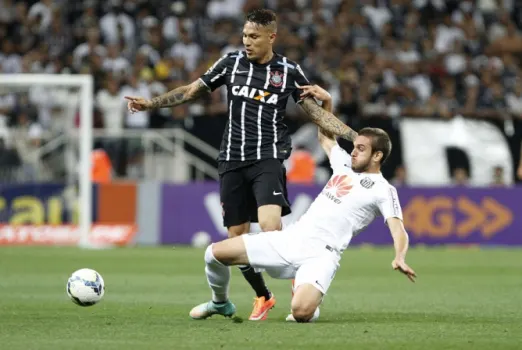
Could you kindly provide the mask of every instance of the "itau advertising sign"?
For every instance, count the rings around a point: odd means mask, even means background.
[[[398,192],[403,211],[405,226],[410,236],[410,243],[431,245],[448,244],[514,245],[522,245],[522,188],[487,188],[482,189],[450,188],[427,189],[423,188],[399,188]],[[161,244],[192,244],[209,240],[213,242],[220,241],[227,237],[226,229],[222,223],[222,210],[219,197],[218,183],[174,185],[162,185],[161,224]],[[314,199],[323,189],[319,186],[307,186],[289,185],[289,195],[292,206],[292,214],[284,218],[285,224],[291,223],[304,214]],[[368,228],[353,239],[351,245],[366,244],[385,245],[393,243],[388,230],[382,220],[376,219]]]

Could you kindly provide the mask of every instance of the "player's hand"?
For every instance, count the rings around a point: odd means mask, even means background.
[[[127,101],[128,99],[127,105],[128,109],[131,113],[135,113],[140,111],[144,111],[148,110],[152,108],[152,104],[150,100],[145,99],[141,97],[138,97],[126,96],[124,97]]]
[[[522,163],[521,163],[518,168],[517,173],[518,179],[521,180],[522,180]]]
[[[331,99],[331,95],[324,89],[321,87],[317,85],[307,85],[303,86],[299,86],[297,87],[303,90],[303,91],[300,96],[301,98],[312,97],[313,97],[320,101],[326,101]]]
[[[416,277],[417,277],[415,272],[401,259],[394,259],[392,262],[392,269],[397,270],[407,276],[410,281],[415,282]]]

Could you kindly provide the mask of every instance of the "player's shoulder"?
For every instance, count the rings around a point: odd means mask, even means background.
[[[364,187],[370,190],[379,196],[383,196],[391,191],[395,190],[394,186],[389,183],[381,174],[369,174],[361,173],[359,177],[360,179],[360,184]]]
[[[236,51],[231,51],[224,54],[219,58],[218,62],[224,61],[223,62],[223,63],[228,64],[230,64],[235,61],[238,57],[240,58],[244,56],[244,53],[240,50],[234,50]]]
[[[334,152],[338,154],[343,156],[347,156],[351,157],[349,153],[342,147],[337,143],[332,146],[332,152]]]
[[[245,54],[243,51],[239,50],[234,50],[236,51],[232,51],[225,53],[222,57],[222,58],[227,59],[232,59],[234,60],[238,58],[238,57],[241,58],[245,56]]]
[[[376,177],[377,181],[381,188],[381,189],[388,190],[395,190],[395,187],[381,174],[380,173],[378,177]]]
[[[231,58],[234,58],[241,57],[245,56],[244,52],[241,50],[234,50],[236,51],[231,51],[226,53],[224,56]]]
[[[234,51],[228,52],[224,54],[212,64],[205,73],[205,75],[207,75],[211,73],[216,71],[216,69],[223,69],[223,67],[228,68],[234,65],[235,61],[238,56],[242,55],[242,52],[239,50]]]
[[[296,62],[283,55],[276,52],[274,52],[275,57],[275,61],[274,59],[276,65],[280,65],[289,69],[290,72],[295,71],[297,71],[301,69],[299,64]]]
[[[378,181],[377,182],[376,191],[377,189],[379,197],[384,198],[382,199],[394,198],[398,197],[397,191],[396,187],[391,184],[382,176],[380,176]]]

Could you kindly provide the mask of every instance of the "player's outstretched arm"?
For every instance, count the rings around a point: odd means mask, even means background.
[[[348,140],[353,141],[357,136],[357,132],[356,132],[342,122],[330,112],[324,109],[320,106],[317,103],[312,97],[306,97],[301,104],[302,107],[312,120],[318,127],[322,128],[324,132],[332,134]]]
[[[395,252],[396,252],[395,258],[392,262],[392,268],[399,271],[404,274],[413,282],[415,282],[416,274],[405,262],[405,259],[409,244],[409,238],[401,219],[394,217],[389,217],[386,222],[389,228],[394,241]]]
[[[333,101],[331,96],[326,90],[321,87],[317,85],[307,85],[299,87],[302,89],[301,98],[312,97],[322,102],[322,109],[331,113],[333,112]],[[318,139],[323,149],[329,158],[332,149],[337,143],[336,139],[334,134],[330,133],[319,127],[318,130]]]
[[[199,79],[188,85],[179,87],[166,93],[151,99],[145,99],[141,97],[125,96],[128,101],[128,108],[130,112],[135,112],[160,108],[176,106],[196,99],[210,92],[210,89]]]

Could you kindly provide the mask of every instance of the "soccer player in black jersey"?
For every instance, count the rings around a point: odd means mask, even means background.
[[[287,101],[290,96],[303,108],[313,122],[326,131],[352,141],[358,134],[341,122],[332,114],[320,107],[313,98],[301,98],[302,90],[298,87],[310,84],[300,66],[272,49],[277,30],[276,15],[272,10],[260,9],[247,14],[243,30],[243,43],[246,50],[228,53],[222,57],[200,78],[187,86],[182,86],[150,100],[139,97],[127,97],[129,111],[134,112],[174,106],[197,99],[226,84],[228,95],[228,120],[222,140],[218,162],[220,177],[220,194],[224,215],[224,223],[231,238],[249,232],[251,222],[259,222],[262,231],[275,231],[281,229],[281,217],[290,213],[290,206],[287,198],[286,173],[283,161],[291,155],[291,139],[283,122]],[[250,320],[265,320],[268,312],[275,304],[275,299],[266,286],[261,273],[255,271],[249,266],[240,266],[242,273],[257,294]]]

